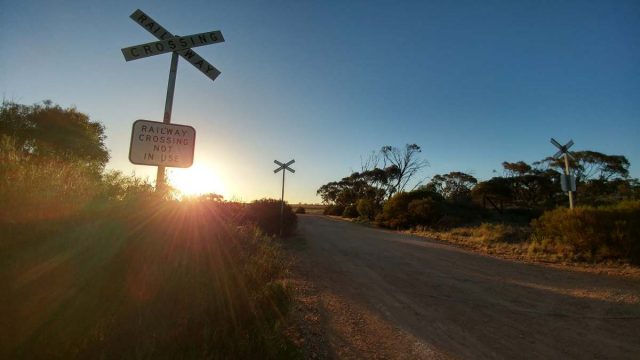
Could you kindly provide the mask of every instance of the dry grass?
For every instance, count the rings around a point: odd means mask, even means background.
[[[529,227],[504,224],[483,223],[477,226],[468,226],[452,228],[447,230],[435,230],[423,227],[418,227],[409,231],[410,233],[451,243],[485,253],[492,254],[502,255],[510,257],[523,257],[527,255],[528,241],[530,233]]]
[[[546,239],[537,239],[533,233],[531,227],[523,225],[519,226],[504,224],[496,224],[484,223],[479,225],[454,228],[447,230],[434,230],[426,228],[419,228],[406,231],[412,234],[438,240],[473,251],[502,258],[527,262],[540,263],[563,268],[569,268],[579,271],[601,273],[612,275],[640,278],[640,267],[631,264],[627,261],[611,259],[599,262],[587,261],[575,254],[571,247]]]

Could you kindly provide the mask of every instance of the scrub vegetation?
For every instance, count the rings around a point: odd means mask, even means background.
[[[28,106],[4,102],[0,109],[0,300],[0,358],[297,358],[300,352],[285,336],[287,316],[292,304],[292,290],[287,281],[288,263],[281,250],[281,241],[272,236],[279,228],[274,226],[280,214],[280,201],[264,200],[249,204],[226,202],[215,193],[178,202],[170,193],[159,194],[144,180],[115,171],[104,171],[109,155],[104,145],[104,127],[73,108],[64,109],[49,102]],[[285,208],[285,234],[295,231],[296,217],[288,204]]]
[[[618,261],[640,263],[640,181],[629,177],[629,161],[622,155],[608,155],[593,151],[576,151],[570,165],[576,174],[577,182],[576,202],[580,205],[574,210],[566,209],[567,195],[561,191],[560,178],[565,163],[554,158],[547,158],[529,165],[523,161],[502,163],[503,174],[481,182],[470,174],[455,171],[447,174],[437,174],[425,183],[415,178],[427,162],[419,159],[421,151],[419,145],[411,144],[402,149],[386,146],[363,162],[362,170],[339,180],[322,185],[317,192],[325,204],[324,214],[371,222],[383,227],[405,230],[491,252],[535,259],[558,261]],[[407,189],[408,183],[417,183],[415,187]]]

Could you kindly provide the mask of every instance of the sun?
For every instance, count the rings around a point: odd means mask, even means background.
[[[204,194],[213,193],[225,196],[225,187],[223,183],[212,167],[205,166],[200,164],[196,164],[189,168],[184,169],[174,168],[168,171],[168,177],[170,184],[180,192],[184,196],[195,196]]]

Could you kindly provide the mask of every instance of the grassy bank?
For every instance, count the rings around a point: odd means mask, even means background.
[[[284,279],[287,267],[278,243],[251,226],[234,223],[230,218],[235,216],[229,204],[200,202],[181,203],[149,197],[119,202],[47,221],[3,223],[0,262],[1,358],[296,358],[296,351],[283,334],[285,318],[291,303],[290,290]]]

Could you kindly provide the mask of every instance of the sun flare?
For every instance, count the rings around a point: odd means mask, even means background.
[[[198,164],[189,168],[183,169],[175,168],[170,170],[168,176],[171,185],[179,191],[184,196],[193,196],[211,193],[213,193],[225,196],[225,187],[213,168]]]

